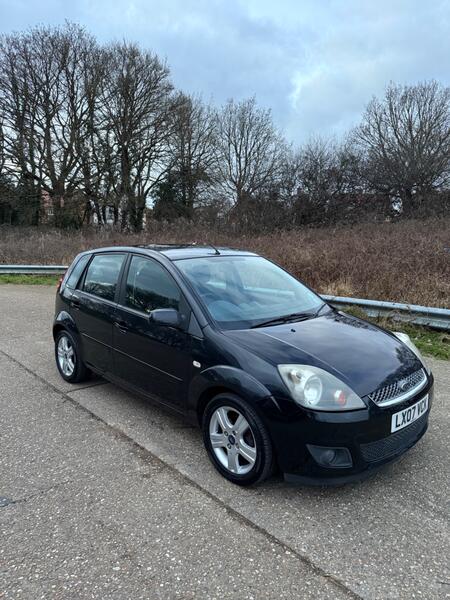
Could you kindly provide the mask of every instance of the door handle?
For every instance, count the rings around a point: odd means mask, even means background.
[[[117,329],[123,333],[126,333],[128,330],[128,328],[125,321],[121,320],[117,320],[113,322],[115,323],[114,324]]]
[[[72,296],[71,302],[71,306],[74,307],[79,308],[80,306],[80,302],[78,298],[77,297],[73,298]]]

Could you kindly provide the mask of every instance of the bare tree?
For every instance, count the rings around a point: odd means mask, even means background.
[[[102,47],[78,25],[68,23],[61,28],[38,27],[22,33],[0,36],[0,178],[11,199],[2,214],[12,222],[20,212],[27,213],[22,222],[36,223],[43,192],[50,196],[57,226],[68,222],[79,226],[89,220],[93,211],[100,226],[106,222],[106,207],[114,207],[114,223],[139,231],[143,225],[148,198],[155,199],[155,212],[162,218],[191,217],[200,212],[247,227],[262,228],[305,222],[306,212],[311,223],[330,221],[334,214],[356,216],[372,202],[380,205],[380,216],[388,211],[391,197],[401,197],[403,209],[414,208],[433,191],[448,188],[450,181],[450,88],[432,82],[409,86],[390,85],[381,99],[374,98],[367,107],[361,124],[344,143],[314,139],[295,152],[274,127],[270,111],[258,107],[254,98],[238,102],[231,100],[217,111],[197,98],[173,90],[168,66],[155,55],[127,42]]]
[[[367,107],[361,125],[354,131],[353,139],[365,155],[365,164],[364,175],[371,186],[377,191],[401,198],[407,208],[420,193],[441,187],[448,183],[450,172],[450,88],[441,86],[435,81],[410,86],[389,85],[382,99],[373,98]]]
[[[270,111],[258,108],[255,99],[251,98],[238,103],[231,99],[217,115],[217,135],[216,146],[217,168],[217,185],[235,208],[241,209],[251,198],[259,195],[279,178],[285,143],[282,137],[275,128],[273,124]]]
[[[170,81],[168,68],[156,55],[142,51],[134,44],[121,43],[111,46],[107,51],[107,75],[100,102],[100,122],[103,134],[105,153],[109,161],[109,173],[106,177],[121,205],[122,213],[122,227],[129,227],[139,231],[142,227],[144,212],[147,198],[153,186],[159,181],[166,169],[167,150],[171,132],[170,114],[172,102],[172,85]]]
[[[119,204],[122,211],[122,225],[141,229],[146,201],[151,188],[164,172],[169,140],[173,126],[170,116],[172,87],[168,77],[168,69],[157,57],[129,44],[116,44],[106,49],[100,49],[92,38],[76,25],[67,24],[62,28],[38,27],[25,33],[3,36],[0,41],[0,113],[4,121],[5,164],[18,183],[48,192],[52,199],[56,224],[61,224],[72,202],[77,201],[76,219],[79,219],[79,200],[85,198],[85,217],[94,209],[99,223],[103,222],[105,206],[114,202],[116,221],[119,217]]]
[[[200,99],[180,93],[174,103],[172,119],[173,123],[173,131],[169,140],[170,164],[170,177],[177,179],[181,197],[180,200],[183,216],[192,219],[195,203],[201,201],[201,190],[211,183],[216,160],[215,145],[215,137],[216,121],[214,113],[210,106],[205,105]]]
[[[4,132],[3,119],[0,114],[0,178],[4,175],[5,169],[6,158],[5,143],[5,136]]]
[[[85,209],[82,221],[88,221],[92,211],[96,214],[98,225],[104,225],[106,221],[105,209],[109,192],[105,180],[109,166],[109,159],[107,137],[102,127],[100,112],[100,104],[105,77],[107,72],[108,64],[105,54],[101,48],[94,48],[85,64],[85,74],[86,78],[85,89],[86,119],[82,130],[76,138],[76,146],[80,170],[80,188],[83,192],[85,200]]]
[[[80,187],[80,153],[89,134],[88,125],[93,120],[93,107],[88,90],[93,84],[97,47],[93,38],[77,25],[67,24],[62,28],[37,27],[25,33],[3,36],[0,43],[0,108],[6,123],[5,143],[9,159],[10,172],[24,184],[48,192],[53,202],[56,223],[60,225],[61,219]]]
[[[345,203],[354,204],[355,196],[363,193],[359,171],[359,157],[348,140],[338,143],[334,140],[316,137],[311,139],[296,151],[287,152],[283,168],[282,182],[280,188],[280,193],[291,210],[293,223],[298,224],[313,222],[320,223],[334,221],[342,211]]]
[[[327,204],[331,199],[348,192],[353,191],[354,171],[356,158],[347,144],[338,144],[333,140],[327,140],[320,138],[313,138],[300,150],[298,159],[299,163],[298,170],[301,190],[306,193],[312,202],[317,205],[326,208]]]
[[[80,184],[80,170],[79,151],[85,137],[92,107],[88,101],[87,86],[91,84],[89,76],[91,63],[96,50],[96,42],[78,25],[67,24],[62,28],[51,29],[44,27],[35,28],[26,33],[3,36],[0,47],[0,108],[6,122],[6,146],[10,159],[11,171],[40,189],[46,190],[52,199],[57,223]]]
[[[292,202],[297,198],[301,184],[300,176],[301,170],[301,154],[299,150],[287,145],[281,161],[278,191],[281,201],[289,207],[292,206]]]
[[[13,35],[0,37],[0,113],[2,117],[2,131],[4,159],[3,168],[17,184],[22,184],[27,181],[31,181],[32,185],[37,185],[39,166],[36,159],[34,147],[36,142],[32,138],[33,127],[32,110],[33,99],[31,94],[24,51],[23,35]]]

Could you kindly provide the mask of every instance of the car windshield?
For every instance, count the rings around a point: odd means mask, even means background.
[[[257,326],[269,321],[295,314],[314,315],[323,304],[323,300],[288,273],[266,259],[256,256],[227,256],[221,255],[204,258],[182,259],[177,261],[178,268],[188,279],[200,296],[213,319],[224,329],[243,329]]]

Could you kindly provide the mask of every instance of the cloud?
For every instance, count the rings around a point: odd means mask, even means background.
[[[450,47],[449,2],[437,2],[428,4],[421,2],[400,2],[394,3],[381,0],[376,3],[368,2],[327,2],[327,15],[315,42],[309,49],[309,56],[301,68],[292,75],[292,90],[290,98],[292,106],[290,130],[302,137],[310,133],[335,134],[339,135],[357,122],[365,106],[373,95],[381,95],[388,82],[409,83],[435,78],[448,86],[449,80],[447,64]]]
[[[450,51],[450,6],[447,0],[426,3],[421,0],[378,1],[364,0],[301,0],[233,0],[167,0],[163,3],[156,0],[82,0],[70,3],[60,0],[43,0],[38,4],[21,0],[0,0],[0,23],[3,31],[26,28],[37,23],[61,23],[66,19],[81,23],[102,41],[127,39],[136,41],[167,59],[175,85],[189,92],[201,93],[204,98],[220,104],[230,97],[242,98],[254,95],[262,106],[272,108],[275,121],[289,139],[300,143],[312,134],[339,135],[358,121],[364,107],[373,94],[380,94],[390,80],[408,83],[434,78],[449,85],[448,58]]]

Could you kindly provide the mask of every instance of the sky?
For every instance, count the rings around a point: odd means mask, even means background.
[[[230,98],[239,99],[255,96],[260,106],[271,109],[276,126],[294,143],[302,143],[312,136],[341,137],[348,129],[357,124],[366,105],[373,95],[381,96],[388,82],[407,84],[433,79],[450,86],[450,0],[132,0],[0,0],[0,32],[5,33],[25,29],[38,24],[58,25],[67,20],[81,24],[102,42],[131,40],[167,59],[174,84],[185,92],[200,94],[204,100],[219,105]]]

